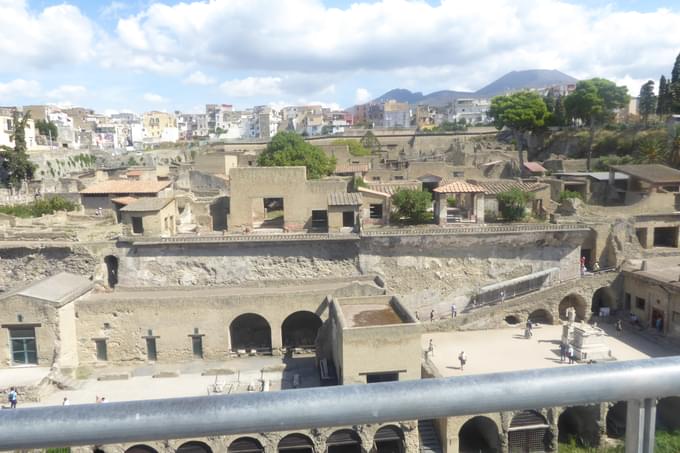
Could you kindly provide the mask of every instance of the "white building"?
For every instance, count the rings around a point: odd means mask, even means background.
[[[12,148],[16,145],[12,136],[14,132],[14,126],[13,109],[0,108],[0,146],[6,146]],[[28,119],[25,129],[25,138],[27,149],[34,148],[36,144],[35,137],[36,134],[35,129],[35,125],[33,119]]]
[[[490,118],[488,117],[488,113],[490,106],[490,101],[487,99],[466,98],[464,99],[457,99],[449,110],[448,121],[453,122],[457,122],[461,120],[465,120],[467,124],[486,124],[490,122]]]

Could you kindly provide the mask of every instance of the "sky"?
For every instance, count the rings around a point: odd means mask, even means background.
[[[113,0],[0,0],[0,105],[50,104],[89,107],[103,113],[156,110],[202,112],[206,103],[228,103],[240,109],[256,105],[278,106],[311,103],[343,108],[375,98],[395,87],[426,93],[446,89],[475,91],[511,70],[557,69],[578,78],[605,77],[627,86],[634,96],[649,78],[657,82],[661,74],[668,76],[680,49],[680,0],[371,0],[183,0]]]

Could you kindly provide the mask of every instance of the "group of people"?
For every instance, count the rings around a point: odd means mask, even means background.
[[[565,360],[568,360],[568,363],[571,364],[575,363],[576,359],[574,350],[572,345],[561,342],[560,345],[560,361],[565,363]]]
[[[16,409],[18,400],[18,394],[16,388],[12,387],[8,393],[8,400],[11,409]],[[109,401],[103,396],[96,396],[96,403],[108,403]],[[68,397],[64,397],[62,402],[62,406],[69,406],[71,403]]]

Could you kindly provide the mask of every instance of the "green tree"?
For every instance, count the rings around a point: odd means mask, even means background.
[[[311,179],[318,179],[324,176],[330,175],[335,169],[336,161],[335,157],[330,157],[325,154],[323,150],[306,142],[297,134],[293,132],[279,132],[272,139],[265,149],[258,158],[257,162],[259,166],[305,166],[307,169],[307,176]]]
[[[15,151],[18,153],[24,153],[27,151],[27,147],[25,137],[25,130],[27,126],[28,121],[30,118],[30,112],[28,112],[23,114],[16,110],[14,110],[13,115],[13,131],[11,135],[11,140],[15,141]]]
[[[670,98],[672,102],[671,106],[671,110],[673,114],[680,114],[680,54],[677,55],[672,71],[671,75],[670,92]]]
[[[659,90],[656,115],[662,116],[669,115],[671,112],[672,99],[671,96],[670,87],[664,75],[661,75],[659,83]]]
[[[30,118],[30,113],[22,114],[15,110],[13,113],[13,129],[11,137],[15,144],[14,149],[6,147],[0,148],[0,165],[3,170],[3,184],[9,183],[16,187],[20,185],[23,180],[29,181],[33,178],[36,167],[30,160],[26,152],[27,148],[25,137],[25,129]]]
[[[364,135],[361,139],[360,142],[363,147],[370,150],[372,152],[376,152],[380,151],[381,145],[379,141],[375,135],[369,129]]]
[[[517,188],[512,189],[498,194],[497,197],[499,203],[499,207],[504,220],[509,221],[516,221],[521,220],[525,217],[527,204],[534,198],[534,194],[530,192],[525,192]]]
[[[609,80],[598,78],[578,82],[576,88],[565,100],[565,106],[568,116],[573,119],[578,119],[589,126],[589,138],[587,148],[587,169],[591,172],[592,151],[595,134],[597,129],[613,118],[615,110],[624,107],[629,99],[626,86],[618,86]]]
[[[654,92],[654,81],[650,80],[641,86],[639,97],[639,112],[643,119],[645,126],[649,125],[648,124],[648,117],[656,112],[657,102],[657,98]]]
[[[505,127],[511,130],[514,135],[518,152],[520,172],[523,167],[524,160],[522,135],[525,133],[534,133],[544,126],[546,118],[548,115],[547,107],[544,101],[537,93],[525,91],[524,91],[492,98],[489,114],[493,118],[495,127],[500,130]]]
[[[38,130],[39,134],[48,137],[55,141],[58,137],[58,128],[56,124],[49,120],[45,120],[39,119],[35,121],[36,130]]]
[[[431,206],[431,194],[426,191],[411,189],[404,189],[396,192],[392,197],[392,204],[395,208],[395,216],[398,221],[404,221],[411,224],[421,224],[431,219],[431,214],[428,210]]]

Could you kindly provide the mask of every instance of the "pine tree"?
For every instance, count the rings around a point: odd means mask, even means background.
[[[670,89],[670,97],[672,102],[671,107],[671,112],[675,114],[680,114],[680,54],[678,54],[674,65],[672,71]]]
[[[654,81],[650,80],[641,86],[639,97],[639,110],[640,114],[643,119],[645,125],[647,125],[649,116],[655,113],[656,109],[657,99],[654,93]]]
[[[659,89],[656,114],[660,116],[670,114],[668,107],[669,104],[668,99],[670,93],[668,87],[667,81],[664,75],[661,75],[659,83]]]

